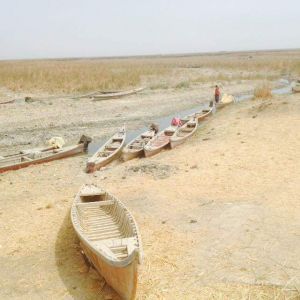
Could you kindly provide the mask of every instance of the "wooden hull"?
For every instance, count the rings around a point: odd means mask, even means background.
[[[144,145],[148,143],[153,139],[155,135],[155,131],[153,130],[149,130],[141,134],[128,143],[123,149],[122,154],[122,160],[127,161],[134,158],[141,157],[144,153]]]
[[[136,158],[143,156],[144,152],[144,149],[143,148],[137,151],[134,151],[134,152],[123,149],[122,156],[123,161],[126,161]]]
[[[115,93],[109,93],[97,95],[94,95],[93,100],[100,100],[115,99],[131,95],[135,94],[145,89],[143,88],[138,88],[136,89]]]
[[[214,108],[210,108],[207,112],[203,112],[203,110],[198,116],[198,113],[195,114],[195,116],[198,121],[199,122],[207,117],[212,113],[213,109]]]
[[[221,109],[227,106],[232,104],[233,103],[235,102],[230,102],[228,103],[220,103],[216,104],[216,109]]]
[[[14,100],[3,101],[5,102],[0,102],[0,106],[2,104],[9,104],[14,102],[16,100],[12,99]]]
[[[180,136],[181,132],[188,126],[189,122],[188,122],[180,128],[178,128],[174,135],[170,139],[170,146],[172,149],[179,145],[183,143],[189,138],[193,135],[194,135],[198,127],[198,123],[197,121],[192,124],[195,125],[193,129],[185,135],[184,136]]]
[[[87,162],[86,171],[88,173],[92,173],[107,165],[113,161],[117,159],[121,156],[122,147],[120,147],[114,154],[110,156],[106,159],[97,163],[89,162]]]
[[[146,157],[150,157],[155,155],[162,151],[169,143],[169,142],[167,143],[166,144],[161,146],[154,149],[149,149],[145,148],[144,151],[145,158]]]
[[[135,299],[136,295],[138,279],[138,259],[136,258],[131,264],[127,266],[122,268],[114,267],[109,264],[104,260],[87,244],[81,240],[81,247],[85,254],[88,258],[91,263],[99,273],[105,280],[123,299],[130,300]]]
[[[293,93],[294,91],[295,93],[300,92],[300,84],[299,83],[295,85],[292,89]]]
[[[178,127],[170,126],[156,135],[154,138],[145,145],[144,150],[145,157],[150,157],[159,153],[161,150],[169,145],[171,136],[173,136],[177,128]]]
[[[120,295],[122,299],[130,300],[135,299],[137,287],[138,273],[138,265],[142,260],[142,250],[141,241],[137,225],[133,217],[122,203],[117,199],[108,193],[92,185],[84,185],[76,196],[73,203],[71,211],[71,218],[73,226],[79,238],[82,249],[89,260],[96,269],[104,278],[109,285]]]
[[[69,149],[64,151],[63,148],[60,152],[54,153],[54,152],[49,154],[49,156],[39,158],[31,160],[32,161],[25,161],[9,165],[1,166],[1,159],[0,162],[0,173],[2,173],[11,170],[16,170],[27,167],[31,165],[39,164],[49,162],[55,160],[61,159],[79,154],[80,153],[84,152],[84,144],[78,144],[78,145],[71,147],[69,147]],[[27,155],[25,155],[18,155],[18,157],[23,157]],[[13,157],[10,158],[13,159]]]
[[[172,141],[171,139],[170,144],[171,149],[173,149],[178,146],[184,143],[184,142],[189,138],[185,137],[184,138],[175,140]]]
[[[126,136],[125,127],[122,127],[121,129],[102,146],[98,149],[94,155],[88,160],[86,167],[86,171],[87,173],[91,173],[105,166],[114,160],[118,159],[121,155],[123,147],[124,147],[125,143]],[[117,143],[117,146],[113,145]]]

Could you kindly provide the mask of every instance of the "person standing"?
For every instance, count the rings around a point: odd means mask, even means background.
[[[220,90],[217,84],[215,87],[215,102],[216,104],[219,103],[220,97]]]

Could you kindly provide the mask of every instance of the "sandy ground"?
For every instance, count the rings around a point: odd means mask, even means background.
[[[0,299],[119,299],[116,295],[95,272],[87,267],[80,253],[78,242],[71,225],[69,214],[74,195],[83,183],[95,183],[108,190],[124,202],[136,218],[141,232],[146,259],[140,269],[138,299],[299,299],[300,295],[300,191],[299,180],[300,158],[299,154],[300,140],[300,95],[288,95],[266,100],[256,100],[235,104],[221,109],[202,126],[194,137],[185,144],[172,151],[165,151],[150,159],[138,159],[118,164],[93,174],[87,174],[83,172],[87,156],[79,156],[0,175],[1,194],[0,253],[1,268],[0,283]],[[35,143],[35,138],[48,137],[62,132],[73,141],[84,128],[92,136],[102,136],[97,132],[106,119],[118,118],[114,121],[114,127],[126,119],[133,128],[155,117],[197,104],[197,100],[209,95],[196,89],[184,91],[182,95],[146,93],[115,102],[101,102],[61,100],[49,105],[48,100],[30,104],[1,107],[1,135],[8,134],[1,141],[1,149],[12,140],[9,149],[17,149],[22,141]],[[104,128],[100,133],[106,135],[112,128]],[[231,92],[237,91],[241,86],[233,86]],[[99,119],[98,112],[104,113]],[[48,126],[51,121],[55,127]],[[82,120],[82,127],[77,125]]]

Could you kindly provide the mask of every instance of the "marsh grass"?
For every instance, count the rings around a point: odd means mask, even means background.
[[[254,92],[254,98],[262,99],[268,99],[272,97],[272,91],[269,83],[265,82],[263,82],[261,83],[255,87]]]
[[[225,81],[250,80],[273,80],[278,78],[279,74],[270,73],[264,74],[256,72],[250,73],[242,73],[238,72],[240,73],[225,74],[227,73],[220,73],[213,75],[203,75],[196,78],[192,80],[192,82],[197,83],[220,82]]]
[[[15,91],[23,91],[46,92],[50,93],[59,92],[67,93],[86,92],[103,89],[104,90],[123,89],[147,84],[151,89],[163,89],[171,87],[180,88],[189,87],[189,84],[221,81],[244,80],[259,80],[274,79],[286,74],[292,74],[300,77],[300,51],[285,51],[283,52],[260,52],[215,54],[211,55],[146,57],[135,58],[97,59],[42,60],[20,61],[0,61],[0,85]],[[175,76],[174,69],[187,74],[184,78]],[[204,70],[210,70],[210,73],[205,73]]]
[[[57,91],[69,93],[76,92],[85,92],[100,89],[107,90],[134,87],[140,84],[142,76],[165,74],[167,69],[164,66],[144,65],[134,62],[129,63],[125,62],[111,62],[87,60],[70,60],[68,61],[31,61],[9,62],[0,62],[0,85],[4,86],[14,91],[26,90],[29,91],[42,91],[55,92]]]

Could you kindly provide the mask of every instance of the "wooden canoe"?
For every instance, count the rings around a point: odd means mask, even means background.
[[[40,148],[25,150],[17,154],[9,155],[5,156],[1,156],[0,161],[0,173],[11,170],[15,170],[27,167],[31,165],[44,163],[76,155],[83,152],[87,149],[89,142],[85,143],[86,142],[81,142],[76,145],[59,148],[50,147],[46,148]]]
[[[118,92],[112,93],[107,93],[93,96],[93,100],[101,100],[114,99],[123,97],[138,93],[146,88],[142,87],[140,88],[133,89],[131,90]]]
[[[208,116],[213,112],[213,107],[209,107],[208,109],[204,109],[200,112],[196,112],[195,115],[195,117],[198,121],[199,122],[204,119]]]
[[[1,102],[0,101],[0,105],[5,104],[9,104],[14,102],[16,100],[12,99],[14,100],[9,100]]]
[[[170,144],[171,148],[174,148],[179,145],[183,143],[190,137],[195,133],[198,127],[198,122],[196,118],[193,118],[191,119],[183,125],[177,129],[173,136],[170,139]]]
[[[104,145],[100,147],[92,157],[88,159],[86,170],[87,173],[91,173],[102,167],[103,167],[112,161],[118,158],[121,154],[122,149],[124,146],[126,137],[126,133],[125,126],[124,126],[120,128],[118,132],[113,135]]]
[[[147,143],[144,147],[144,153],[146,157],[149,157],[154,155],[158,153],[165,147],[169,144],[171,136],[173,136],[177,128],[177,126],[170,126],[160,132]]]
[[[295,83],[292,88],[292,91],[296,93],[296,92],[300,92],[300,81],[299,81],[295,82]]]
[[[76,196],[71,209],[71,218],[73,226],[79,238],[82,249],[90,262],[103,277],[110,286],[124,299],[135,299],[138,276],[138,266],[142,261],[143,253],[139,231],[136,223],[133,217],[124,205],[116,198],[107,192],[93,185],[84,185]]]
[[[141,156],[144,152],[144,147],[155,135],[155,130],[148,130],[137,137],[135,138],[124,147],[122,151],[122,157],[124,161],[127,161],[134,158]]]
[[[216,108],[217,110],[229,105],[233,103],[234,102],[224,103],[220,102],[216,104]]]

